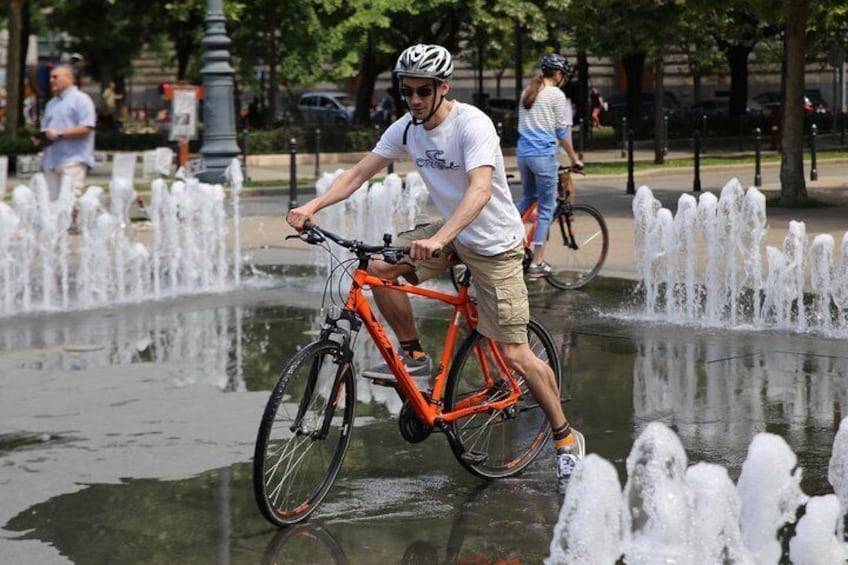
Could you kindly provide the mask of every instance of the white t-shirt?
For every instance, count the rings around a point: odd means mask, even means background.
[[[490,117],[474,106],[455,101],[449,115],[435,128],[427,130],[421,125],[409,125],[412,118],[409,112],[391,125],[384,133],[373,150],[377,154],[388,159],[400,159],[408,155],[416,165],[440,214],[446,219],[456,210],[468,187],[467,171],[480,166],[494,167],[492,197],[479,214],[457,237],[460,243],[481,255],[492,256],[512,249],[520,243],[524,236],[524,227],[509,190],[498,136]],[[405,130],[407,139],[404,146],[403,139]]]

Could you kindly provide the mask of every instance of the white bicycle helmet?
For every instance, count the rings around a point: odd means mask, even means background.
[[[404,50],[399,57],[394,68],[394,74],[398,77],[428,78],[440,81],[447,81],[453,73],[454,68],[451,55],[448,50],[439,45],[417,44]]]

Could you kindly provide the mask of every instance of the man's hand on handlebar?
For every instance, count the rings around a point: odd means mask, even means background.
[[[302,207],[291,209],[286,216],[287,223],[298,231],[303,231],[305,222],[311,222],[313,219],[313,215]]]
[[[411,243],[410,256],[411,260],[426,260],[438,255],[443,247],[442,243],[432,238],[414,241]]]

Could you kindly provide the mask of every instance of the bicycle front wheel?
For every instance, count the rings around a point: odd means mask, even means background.
[[[549,233],[549,239],[545,247],[545,261],[552,266],[552,272],[545,277],[549,283],[558,289],[567,290],[579,289],[596,277],[605,262],[609,245],[608,228],[600,212],[592,206],[581,204],[561,205],[558,209]]]
[[[544,412],[529,390],[522,376],[514,375],[521,385],[521,396],[516,404],[503,410],[473,414],[452,422],[453,433],[449,434],[454,452],[462,465],[475,475],[488,479],[507,477],[519,473],[536,458],[550,438],[551,428]],[[445,412],[451,412],[470,402],[481,400],[492,401],[507,396],[510,392],[507,378],[494,354],[497,343],[474,331],[465,340],[453,359],[446,386]],[[541,324],[531,319],[527,327],[530,349],[553,370],[556,379],[557,389],[561,391],[561,376],[558,357],[551,337]]]
[[[322,340],[309,345],[295,355],[283,371],[266,405],[256,440],[253,470],[254,493],[261,512],[272,523],[281,526],[297,523],[307,518],[316,508],[330,489],[342,464],[349,444],[355,409],[355,384],[351,364],[341,364],[342,347],[334,341]]]

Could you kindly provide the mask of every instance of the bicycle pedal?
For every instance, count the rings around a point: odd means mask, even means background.
[[[473,465],[478,465],[484,463],[488,459],[489,455],[486,453],[481,452],[471,450],[473,451],[467,451],[460,456],[461,460],[464,464]]]

